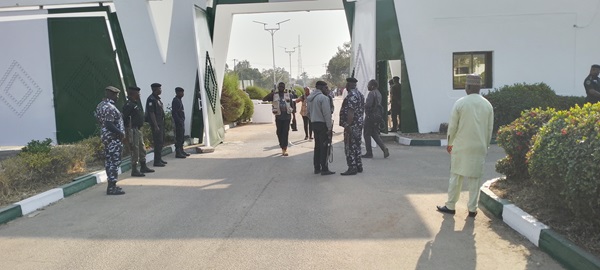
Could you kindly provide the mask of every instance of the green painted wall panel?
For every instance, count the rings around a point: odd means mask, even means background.
[[[378,0],[376,3],[376,29],[377,27],[376,36],[376,58],[378,61],[389,60],[397,60],[402,59],[403,50],[402,50],[400,34],[395,8],[393,0]]]
[[[115,13],[108,14],[112,33],[116,48],[119,60],[119,63],[123,77],[123,80],[125,84],[125,87],[132,86],[137,86],[133,70],[124,39],[120,26],[117,14]]]
[[[58,143],[71,143],[88,137],[96,132],[97,127],[96,120],[93,114],[98,103],[104,96],[104,88],[110,84],[123,90],[123,88],[105,19],[101,17],[87,17],[83,18],[49,18],[48,21],[54,97]],[[118,106],[120,109],[124,100],[124,92],[122,92]]]
[[[192,119],[190,137],[199,139],[199,143],[203,143],[204,127],[203,111],[200,108],[200,103],[199,103],[201,95],[201,90],[199,84],[199,78],[197,74],[194,92],[194,98],[192,112]]]

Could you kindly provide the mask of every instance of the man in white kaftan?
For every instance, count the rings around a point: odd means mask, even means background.
[[[457,100],[453,107],[448,128],[448,143],[447,150],[451,157],[451,176],[449,181],[448,196],[448,200],[444,206],[437,206],[438,211],[451,214],[455,214],[455,205],[459,198],[463,180],[468,181],[469,197],[468,205],[469,217],[475,217],[477,213],[478,200],[484,164],[491,138],[493,129],[493,107],[486,99],[479,94],[480,91],[481,79],[479,75],[467,75],[466,89],[467,95]]]

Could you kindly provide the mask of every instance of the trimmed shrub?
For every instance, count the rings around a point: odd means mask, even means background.
[[[48,153],[51,151],[52,145],[52,139],[48,138],[47,137],[44,141],[34,140],[30,141],[26,146],[21,149],[21,153]]]
[[[269,90],[255,86],[248,86],[247,88],[246,86],[246,91],[251,99],[262,100],[268,93],[269,95]]]
[[[529,178],[526,159],[526,155],[531,147],[531,139],[539,130],[539,128],[549,121],[555,113],[554,109],[543,110],[538,108],[538,109],[527,110],[521,113],[521,117],[518,118],[510,124],[501,127],[498,131],[496,139],[498,143],[505,151],[507,156],[496,163],[496,172],[506,175],[507,179],[513,179],[518,178],[524,180]]]
[[[557,96],[557,100],[555,105],[555,109],[558,110],[568,110],[576,105],[583,106],[586,102],[586,98],[583,96]]]
[[[87,151],[86,163],[90,164],[94,163],[103,162],[105,158],[104,147],[101,140],[99,136],[92,136],[77,143],[84,146],[86,153]]]
[[[250,98],[249,96],[244,93],[242,96],[242,97],[244,104],[244,110],[242,114],[237,121],[238,122],[243,122],[247,121],[251,119],[253,114],[254,114],[254,104]]]
[[[600,108],[600,103],[592,104],[587,103],[582,107],[576,106],[570,110],[557,112],[553,118],[546,124],[534,138],[533,147],[527,156],[529,165],[529,172],[536,185],[543,188],[549,194],[563,200],[567,206],[573,213],[594,225],[600,225],[600,165]]]
[[[244,105],[243,97],[240,95],[244,93],[237,88],[238,82],[238,77],[234,74],[229,74],[225,76],[223,83],[223,89],[221,99],[222,113],[224,124],[232,123],[239,119],[242,114],[244,110]]]
[[[500,126],[506,125],[512,122],[516,119],[520,117],[522,111],[534,108],[541,108],[554,107],[557,102],[557,97],[554,91],[549,86],[544,83],[530,84],[518,83],[511,86],[507,85],[492,91],[483,96],[490,101],[494,109],[494,131],[498,130]]]

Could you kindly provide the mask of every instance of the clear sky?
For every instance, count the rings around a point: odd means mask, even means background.
[[[302,67],[309,77],[318,77],[325,74],[327,63],[335,54],[342,43],[351,41],[346,18],[343,10],[319,11],[251,14],[235,15],[233,21],[227,60],[228,67],[233,68],[233,59],[239,60],[248,60],[253,68],[264,69],[272,69],[273,61],[271,41],[271,34],[264,30],[263,24],[253,23],[257,21],[268,23],[267,28],[276,28],[276,23],[290,18],[290,21],[280,24],[280,30],[276,31],[274,36],[275,46],[275,63],[277,67],[282,67],[289,72],[290,66],[289,54],[285,53],[284,46],[289,51],[298,46],[298,35],[300,39],[302,60]],[[298,77],[298,48],[292,55],[292,77]]]

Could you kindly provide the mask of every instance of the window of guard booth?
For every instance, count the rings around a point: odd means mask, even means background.
[[[458,90],[466,89],[465,88],[466,75],[471,74],[479,74],[481,77],[481,88],[493,88],[492,80],[493,76],[492,63],[492,51],[480,51],[478,52],[457,52],[453,53],[453,89]]]

